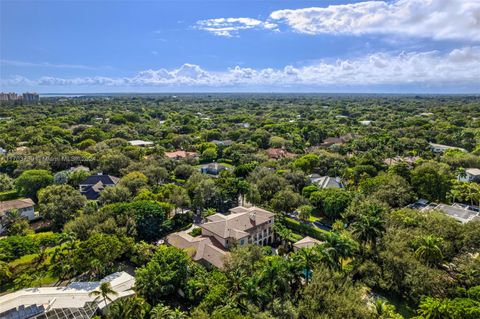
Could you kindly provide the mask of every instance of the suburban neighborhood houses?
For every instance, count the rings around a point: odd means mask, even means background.
[[[10,121],[0,121],[0,147],[6,151],[0,157],[0,318],[16,319],[101,319],[245,319],[249,318],[296,319],[377,319],[428,318],[477,319],[475,292],[480,286],[478,269],[480,224],[480,123],[470,118],[480,117],[479,99],[471,97],[412,97],[234,96],[164,96],[156,97],[88,97],[40,99],[38,105],[13,104],[0,110]],[[433,317],[423,314],[447,305],[454,315]],[[417,115],[434,111],[435,116]]]

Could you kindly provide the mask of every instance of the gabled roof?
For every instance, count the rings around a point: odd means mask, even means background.
[[[204,236],[194,237],[183,231],[168,235],[166,239],[168,244],[180,249],[186,249],[190,254],[193,260],[198,261],[204,260],[218,268],[222,269],[225,257],[229,254],[224,250],[221,244],[212,236]]]
[[[25,208],[32,207],[34,206],[34,202],[29,198],[26,198],[22,199],[18,199],[0,202],[0,214],[3,213],[14,210],[19,209]]]
[[[275,215],[273,213],[257,207],[252,207],[248,208],[240,206],[230,210],[231,214],[229,215],[217,214],[207,217],[208,222],[205,223],[199,226],[222,238],[229,238],[240,239],[250,235],[247,231],[257,226],[265,223],[272,219]]]
[[[314,238],[308,236],[294,243],[293,246],[298,249],[305,248],[310,248],[322,243],[322,242]]]
[[[317,174],[311,174],[310,176],[309,174],[309,179],[310,183],[317,185],[318,187],[322,189],[329,188],[343,188],[343,186],[339,180],[338,182],[335,178],[327,176],[321,176]]]
[[[92,175],[88,177],[83,181],[79,184],[82,185],[94,185],[100,182],[104,185],[107,186],[115,185],[118,183],[119,179],[120,178],[112,176],[110,175],[99,174],[95,175]]]

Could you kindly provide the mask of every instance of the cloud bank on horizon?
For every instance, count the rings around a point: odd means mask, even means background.
[[[197,21],[188,32],[205,31],[216,37],[223,37],[227,41],[259,32],[291,33],[313,38],[325,34],[333,37],[371,35],[383,37],[398,36],[419,41],[428,38],[435,43],[449,41],[455,45],[454,49],[412,50],[402,50],[400,46],[394,50],[383,50],[361,54],[352,58],[320,59],[314,62],[285,64],[281,67],[252,67],[236,65],[220,70],[209,70],[201,65],[186,63],[176,68],[148,69],[126,76],[41,76],[36,78],[20,75],[0,79],[0,85],[7,88],[24,87],[70,87],[80,89],[84,87],[101,87],[111,91],[117,88],[157,88],[161,90],[174,90],[178,88],[211,88],[215,90],[247,90],[260,87],[268,90],[293,91],[308,87],[312,90],[337,87],[344,88],[354,87],[367,90],[372,87],[387,86],[404,86],[412,88],[439,89],[446,87],[450,89],[464,88],[480,94],[480,0],[398,0],[393,2],[379,1],[370,1],[320,7],[275,10],[265,19],[249,17],[216,17]],[[22,66],[35,66],[35,63],[7,60],[0,60],[0,65],[6,63]],[[72,64],[65,67],[91,70],[87,66]],[[44,63],[40,66],[63,67],[63,64]]]
[[[215,72],[204,70],[200,66],[187,63],[176,69],[169,70],[163,69],[142,71],[131,77],[119,77],[115,78],[102,76],[69,78],[45,77],[33,80],[20,76],[4,81],[3,85],[53,86],[86,86],[97,85],[111,87],[123,87],[128,86],[137,87],[152,86],[157,87],[164,86],[173,87],[177,86],[226,87],[241,86],[248,87],[261,86],[266,87],[270,86],[290,88],[297,88],[303,86],[316,87],[342,85],[340,86],[398,85],[405,84],[437,86],[447,83],[452,83],[466,85],[478,80],[479,73],[471,70],[480,70],[480,47],[465,47],[460,49],[456,49],[443,56],[438,51],[422,52],[403,52],[397,55],[386,53],[377,53],[350,60],[338,60],[333,63],[321,62],[302,67],[296,67],[289,65],[281,69],[266,68],[258,69],[237,66],[221,72]]]

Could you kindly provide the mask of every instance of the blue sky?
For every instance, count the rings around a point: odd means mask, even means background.
[[[215,1],[185,0],[159,1],[44,1],[0,0],[0,87],[2,91],[75,92],[221,92],[249,91],[270,92],[356,92],[431,93],[480,93],[480,0],[410,0],[363,2],[359,1],[219,0]]]

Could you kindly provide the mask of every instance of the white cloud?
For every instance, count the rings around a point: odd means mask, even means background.
[[[277,27],[277,25],[271,22],[258,20],[251,18],[218,18],[212,19],[202,20],[197,22],[195,28],[212,33],[218,36],[231,37],[237,34],[237,32],[241,30],[254,29],[264,29],[275,30]]]
[[[443,54],[437,51],[392,53],[384,52],[373,53],[353,59],[338,60],[333,62],[320,61],[307,66],[299,67],[288,65],[282,68],[270,68],[258,69],[236,66],[223,71],[208,71],[197,65],[185,64],[178,68],[171,70],[163,69],[142,71],[131,77],[83,77],[67,79],[52,77],[43,77],[36,80],[32,80],[22,77],[16,77],[1,82],[2,86],[90,86],[123,87],[150,87],[163,88],[174,87],[181,88],[190,87],[237,88],[241,87],[246,88],[266,87],[273,88],[301,88],[308,87],[313,88],[351,86],[368,88],[373,86],[386,85],[392,86],[411,85],[417,85],[443,87],[470,86],[480,92],[480,46],[459,48]]]
[[[266,21],[248,18],[221,18],[198,21],[196,28],[210,32],[216,35],[229,37],[237,34],[238,31],[248,29],[269,29],[279,31],[279,25],[285,24],[296,32],[313,35],[322,34],[343,34],[352,35],[375,34],[386,34],[403,35],[411,37],[424,37],[439,40],[449,40],[480,41],[480,0],[395,0],[393,1],[368,1],[342,5],[331,5],[327,7],[316,7],[297,9],[288,9],[273,11]]]
[[[435,39],[455,39],[480,41],[480,1],[476,0],[398,0],[393,2],[381,1],[371,1],[342,5],[332,5],[324,8],[316,7],[292,10],[279,10],[271,13],[270,18],[277,22],[283,21],[297,32],[309,34],[350,34],[357,35],[374,33],[379,34],[398,34],[417,37],[427,37]]]

